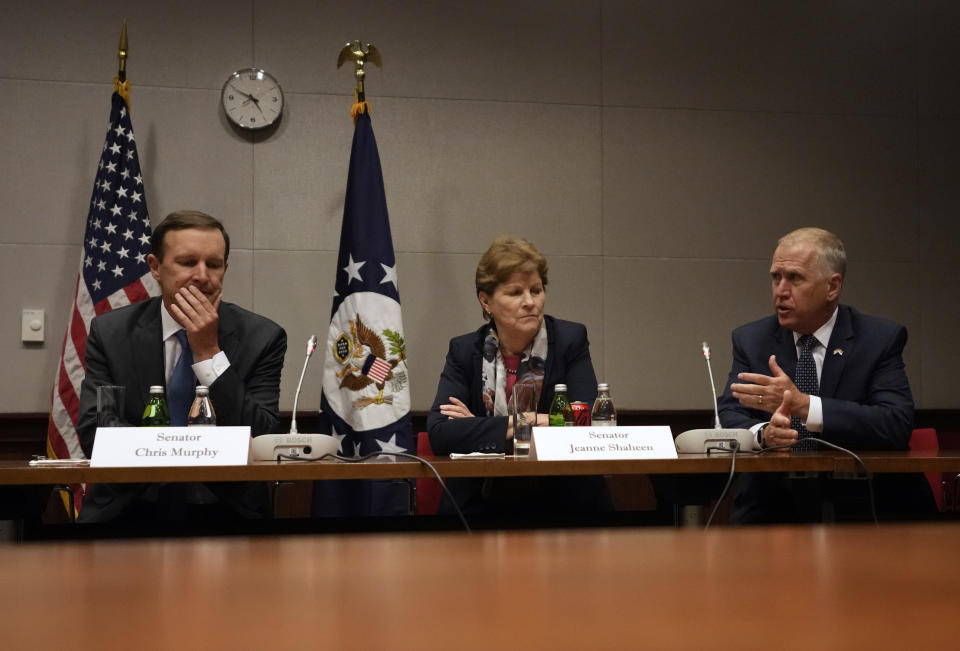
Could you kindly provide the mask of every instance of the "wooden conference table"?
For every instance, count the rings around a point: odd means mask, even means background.
[[[868,649],[953,648],[957,641],[956,617],[960,601],[960,524],[749,528],[699,531],[669,529],[490,532],[479,534],[395,534],[77,542],[0,547],[0,634],[5,648],[138,649],[319,649],[710,649]]]
[[[360,463],[330,461],[314,462],[254,462],[245,466],[121,468],[98,468],[54,465],[31,468],[26,461],[0,461],[0,485],[58,484],[96,482],[126,483],[133,482],[288,481],[338,479],[432,478],[429,468],[415,461],[394,457]],[[524,459],[468,459],[454,460],[444,457],[427,458],[443,477],[489,477],[512,476],[681,474],[726,473],[730,468],[730,457],[722,455],[681,454],[679,459],[594,461],[532,461]],[[777,452],[760,455],[739,455],[736,461],[736,472],[859,472],[859,467],[849,456],[836,452]],[[931,451],[859,452],[860,457],[872,472],[960,472],[960,450]]]

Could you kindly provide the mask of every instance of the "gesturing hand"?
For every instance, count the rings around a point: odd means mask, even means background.
[[[791,391],[794,397],[791,403],[791,415],[805,419],[809,408],[809,396],[799,391],[793,381],[778,365],[775,355],[771,355],[768,362],[772,375],[765,375],[757,373],[739,373],[737,377],[744,382],[731,384],[731,393],[743,406],[772,413],[783,403],[785,391]]]
[[[764,444],[768,447],[792,444],[798,440],[798,431],[791,429],[791,408],[794,395],[788,390],[783,393],[783,400],[771,417],[769,424],[764,428],[763,433]]]

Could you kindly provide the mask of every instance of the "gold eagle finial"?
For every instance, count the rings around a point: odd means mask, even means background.
[[[364,79],[366,74],[364,68],[366,63],[372,63],[382,70],[382,59],[379,50],[371,43],[366,43],[366,51],[362,46],[360,40],[355,40],[351,43],[347,43],[341,50],[338,56],[337,67],[340,68],[346,61],[353,61],[356,81],[356,90],[357,102],[365,101]]]

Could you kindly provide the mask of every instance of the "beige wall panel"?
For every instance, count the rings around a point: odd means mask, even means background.
[[[412,405],[415,410],[428,410],[432,404],[451,338],[477,329],[483,322],[475,291],[474,277],[479,255],[433,254],[400,254],[398,258],[399,289],[403,308],[404,324],[408,347]]]
[[[834,2],[830,0],[792,0],[788,2],[687,2],[608,0],[603,5],[604,103],[615,105],[840,113],[857,112],[885,115],[903,115],[915,112],[916,78],[913,71],[915,43],[915,4],[908,0],[881,2]]]
[[[282,326],[287,334],[287,352],[282,376],[280,408],[286,411],[292,409],[296,387],[305,356],[307,340],[311,334],[316,334],[319,340],[317,349],[307,368],[298,409],[302,413],[319,409],[326,336],[329,322],[337,253],[309,251],[257,251],[254,257],[255,272],[254,277],[255,311],[273,320]]]
[[[235,249],[231,247],[228,264],[228,269],[225,275],[224,288],[224,300],[234,303],[248,310],[255,310],[254,299],[254,287],[255,269],[254,252],[248,249]]]
[[[173,210],[197,208],[222,220],[231,236],[231,247],[251,249],[253,241],[253,147],[224,122],[219,106],[219,91],[141,88],[133,98],[132,113],[151,220],[155,225]]]
[[[47,412],[50,408],[51,394],[73,298],[80,260],[80,246],[42,245],[12,245],[0,244],[0,313],[4,314],[0,322],[0,359],[4,360],[5,370],[0,376],[0,413]],[[25,344],[21,342],[21,311],[27,308],[45,310],[45,341],[41,344]]]
[[[372,117],[380,154],[395,247],[401,251],[483,252],[494,234],[505,231],[533,238],[547,254],[590,254],[599,252],[600,138],[600,109],[588,107],[382,99],[375,101]],[[338,244],[352,133],[347,104],[339,98],[296,95],[296,109],[274,137],[256,145],[257,213],[283,215],[282,225],[257,227],[257,248],[334,250]]]
[[[711,409],[709,382],[701,351],[701,342],[705,340],[711,345],[714,376],[718,393],[729,372],[732,361],[730,337],[733,328],[771,313],[767,262],[745,261],[637,259],[607,257],[604,271],[605,330],[604,335],[607,376],[616,404],[622,409]]]
[[[370,72],[367,89],[372,100],[384,97],[421,97],[584,104],[600,102],[600,3],[545,0],[496,0],[480,3],[447,2],[440,0],[409,2],[321,3],[307,0],[279,4],[265,0],[255,2],[256,29],[255,48],[257,63],[274,69],[281,82],[291,91],[352,94],[353,82],[347,68],[336,69],[337,56],[344,43],[359,38],[372,42],[380,49],[385,67]]]
[[[110,89],[106,86],[79,84],[53,84],[24,81],[2,80],[0,84],[0,111],[5,127],[1,136],[4,153],[0,178],[0,196],[4,197],[0,230],[0,242],[43,244],[78,244],[82,238],[97,166],[106,133],[110,111]]]
[[[955,256],[948,261],[927,263],[921,266],[923,339],[914,339],[911,345],[922,353],[922,395],[921,406],[930,409],[956,409],[960,404],[960,384],[957,379],[957,370],[960,366],[960,347],[957,343],[960,332],[960,298],[957,286],[957,279],[960,275],[960,264]],[[914,387],[915,397],[919,393]]]
[[[960,4],[953,0],[918,0],[918,52],[917,59],[918,91],[918,109],[921,116],[960,117]]]
[[[916,140],[914,123],[901,119],[783,114],[625,109],[604,109],[604,252],[608,255],[628,255],[705,258],[767,258],[770,244],[790,229],[806,225],[820,225],[858,243],[854,250],[875,259],[914,260],[917,245]]]
[[[255,174],[253,192],[254,212],[257,216],[254,231],[255,246],[259,249],[318,250],[337,251],[343,210],[353,128],[349,114],[350,102],[348,98],[288,93],[284,115],[274,133],[258,141],[253,147]],[[375,134],[381,110],[379,102],[373,112]],[[391,179],[386,178],[388,209],[393,205],[390,196]]]
[[[109,83],[118,68],[117,49],[123,17],[127,19],[130,52],[127,69],[134,88],[150,85],[178,87],[220,89],[228,74],[237,68],[252,65],[252,2],[172,0],[132,0],[124,3],[68,2],[61,0],[36,0],[29,2],[6,3],[0,27],[0,77],[78,82]]]
[[[920,223],[921,243],[919,260],[941,261],[956,260],[960,241],[960,120],[919,120],[919,185],[920,191],[919,204],[922,217]]]

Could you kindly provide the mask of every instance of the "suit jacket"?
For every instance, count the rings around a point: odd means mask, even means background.
[[[823,410],[823,431],[813,435],[852,450],[907,449],[913,426],[913,399],[901,356],[908,337],[903,326],[888,320],[863,314],[850,306],[840,305],[821,371],[820,394]],[[795,378],[797,356],[793,333],[780,326],[775,314],[735,329],[733,333],[733,364],[724,393],[719,402],[720,419],[724,427],[747,428],[770,419],[769,413],[744,407],[731,395],[730,384],[738,382],[737,374],[743,372],[770,374],[768,359],[774,353],[779,365],[791,378]],[[773,511],[783,505],[768,503],[775,490],[759,475],[748,475],[743,477],[732,518],[749,521],[777,516]],[[878,506],[881,510],[897,501],[896,511],[905,507],[897,493],[910,492],[911,503],[922,500],[921,476],[902,478],[877,475]]]
[[[492,325],[486,324],[475,331],[452,339],[433,405],[428,415],[427,422],[431,446],[436,455],[446,455],[452,452],[509,452],[513,449],[506,440],[507,416],[487,417],[482,397],[482,347]],[[570,400],[592,403],[597,395],[597,383],[591,360],[586,328],[582,324],[556,319],[546,314],[545,319],[548,342],[548,349],[541,396],[538,405],[539,413],[547,413],[553,399],[555,383],[566,383]],[[497,491],[495,482],[479,480],[450,480],[446,483],[463,509],[474,512],[490,510],[483,502]],[[465,403],[475,417],[450,419],[440,413],[440,405],[448,402],[452,395]],[[579,499],[591,501],[598,491],[590,489],[567,495],[547,498],[548,501],[574,503]],[[505,487],[500,494],[510,491]]]
[[[96,388],[101,385],[121,385],[126,387],[124,413],[126,421],[132,425],[139,425],[152,385],[165,385],[160,298],[154,298],[103,314],[92,320],[85,351],[86,373],[81,387],[80,410],[77,429],[82,448],[87,455],[91,456],[96,430]],[[209,387],[218,425],[249,425],[254,436],[275,431],[279,423],[279,387],[286,346],[286,334],[282,328],[270,320],[223,301],[219,308],[218,345],[226,354],[231,366]],[[80,517],[81,521],[100,521],[112,519],[129,507],[146,488],[147,484],[115,485],[96,484],[85,498]],[[212,490],[243,515],[263,514],[265,494],[260,484],[227,483],[209,485]]]

